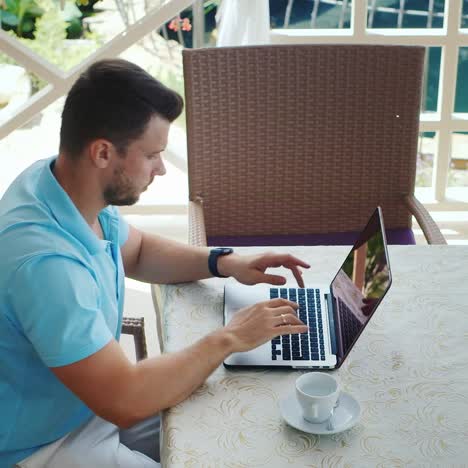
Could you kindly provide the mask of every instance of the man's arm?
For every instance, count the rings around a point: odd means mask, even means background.
[[[201,384],[229,353],[231,344],[225,336],[215,333],[204,338],[197,343],[177,353],[165,354],[156,358],[152,358],[133,364],[128,360],[118,342],[113,340],[101,350],[87,358],[70,365],[50,369],[54,374],[97,415],[123,428],[127,428],[141,420],[178,403],[186,398]]]
[[[128,239],[121,249],[122,257],[126,276],[141,281],[149,283],[167,283],[188,282],[211,277],[208,267],[209,248],[191,246],[140,231],[130,225]]]
[[[66,366],[50,368],[53,373],[96,414],[120,427],[128,427],[164,409],[174,406],[188,397],[223,361],[230,353],[244,351],[254,348],[278,335],[305,332],[308,328],[296,317],[297,304],[281,299],[275,299],[243,309],[237,313],[228,325],[210,334],[191,346],[181,351],[152,358],[133,364],[128,360],[117,342],[113,340],[98,352],[82,360]]]
[[[129,225],[129,237],[121,249],[126,277],[149,283],[173,283],[194,281],[211,277],[208,267],[209,248],[191,246],[139,231],[133,227]],[[287,280],[282,276],[265,273],[268,268],[281,266],[291,270],[300,287],[305,287],[299,267],[309,268],[308,264],[288,254],[280,254],[268,253],[251,256],[244,256],[233,254],[218,257],[218,271],[225,276],[232,276],[242,283],[247,284],[255,284],[263,282],[278,285],[284,284]]]

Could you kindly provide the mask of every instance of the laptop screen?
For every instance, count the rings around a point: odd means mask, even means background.
[[[390,286],[391,282],[391,275],[380,208],[377,208],[356,242],[331,284],[330,289],[334,299],[335,309],[336,337],[338,341],[338,347],[341,360],[345,357],[364,328]]]

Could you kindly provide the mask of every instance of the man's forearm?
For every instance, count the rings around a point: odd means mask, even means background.
[[[145,233],[142,239],[140,250],[134,270],[129,276],[140,281],[151,283],[163,283],[168,284],[173,283],[194,281],[211,277],[208,267],[208,258],[209,248],[191,246]]]
[[[147,359],[136,364],[133,370],[133,374],[128,389],[127,394],[121,403],[127,408],[132,408],[131,413],[130,423],[134,423],[167,408],[171,407],[184,400],[198,388],[232,351],[232,344],[228,335],[222,329],[205,337],[193,345],[181,351]]]

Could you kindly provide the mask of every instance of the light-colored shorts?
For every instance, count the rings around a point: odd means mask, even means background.
[[[126,430],[121,430],[115,425],[96,416],[82,426],[58,440],[42,448],[16,465],[21,468],[88,468],[92,467],[107,468],[121,467],[126,468],[151,468],[160,467],[159,463],[154,460],[159,460],[159,443],[160,419],[158,415],[147,419]]]

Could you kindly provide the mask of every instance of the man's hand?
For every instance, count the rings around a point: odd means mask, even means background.
[[[285,254],[265,253],[265,254],[246,256],[242,256],[235,254],[218,257],[218,271],[225,276],[231,276],[241,283],[248,285],[252,285],[260,283],[267,283],[280,286],[286,283],[286,277],[264,273],[268,268],[275,267],[284,267],[291,270],[299,286],[303,289],[304,283],[301,271],[299,267],[310,268],[310,265],[289,254]]]
[[[287,300],[279,298],[263,302],[241,309],[221,331],[230,337],[231,348],[232,352],[238,352],[247,351],[255,348],[279,335],[304,333],[308,331],[308,326],[303,323],[296,315],[297,304]]]

